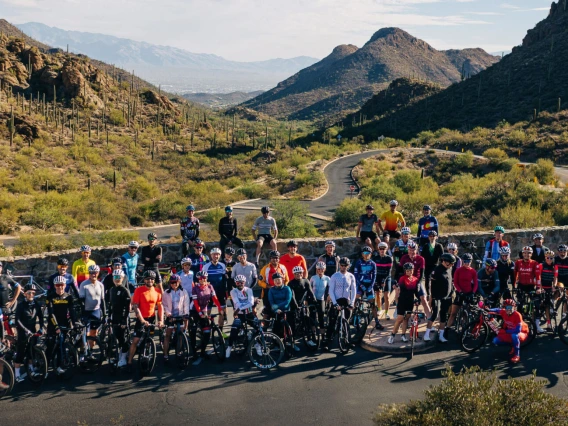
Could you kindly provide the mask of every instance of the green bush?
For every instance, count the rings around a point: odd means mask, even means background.
[[[337,208],[334,213],[333,219],[336,226],[340,227],[344,227],[350,225],[356,224],[358,221],[360,216],[365,213],[365,209],[366,203],[362,200],[358,198],[349,198],[343,200]]]
[[[397,173],[391,180],[393,184],[399,188],[405,193],[412,193],[421,189],[422,185],[421,173],[419,171],[409,170],[404,170]]]
[[[245,198],[249,199],[264,198],[268,198],[271,193],[270,189],[264,185],[260,184],[248,183],[237,189],[238,192],[242,194]]]
[[[155,197],[159,195],[159,190],[156,184],[147,180],[141,176],[137,176],[134,180],[127,183],[126,188],[126,195],[135,201],[144,201]]]
[[[274,203],[274,208],[273,217],[275,218],[278,228],[279,238],[304,238],[317,236],[317,231],[312,220],[307,215],[309,212],[309,208],[304,204],[298,201],[278,201]]]
[[[495,372],[482,372],[479,367],[472,367],[456,375],[449,367],[445,373],[445,378],[442,383],[425,390],[425,399],[397,405],[383,405],[374,419],[375,426],[408,426],[412,425],[431,426],[453,426],[457,425],[480,426],[537,425],[568,424],[568,402],[564,399],[544,392],[546,382],[537,380],[534,374],[529,379],[516,379],[498,380]]]
[[[111,109],[111,110],[108,115],[109,122],[117,126],[123,126],[127,122],[126,121],[123,115],[122,111],[121,111],[117,109]]]
[[[485,150],[482,155],[486,158],[493,161],[498,162],[504,161],[508,159],[506,152],[499,148],[490,148],[486,150]]]
[[[219,208],[214,208],[209,210],[201,217],[201,221],[212,225],[215,227],[217,226],[221,218],[225,217],[225,214],[224,209],[217,207]]]
[[[474,162],[474,156],[472,152],[471,151],[467,151],[466,153],[455,156],[453,163],[454,167],[458,170],[463,170],[468,169],[472,167]]]
[[[503,226],[508,229],[521,229],[534,227],[536,223],[540,226],[554,226],[554,219],[550,211],[543,211],[541,208],[526,204],[516,204],[518,205],[508,206],[499,211],[499,216],[495,219],[495,223]]]
[[[553,184],[556,179],[555,175],[554,164],[551,160],[547,159],[538,159],[535,165],[531,166],[530,170],[532,171],[539,182],[544,185]]]

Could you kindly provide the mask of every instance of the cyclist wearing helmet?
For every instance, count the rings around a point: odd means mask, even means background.
[[[181,261],[182,269],[179,274],[181,282],[181,286],[188,294],[191,294],[194,282],[194,275],[192,269],[191,271],[192,262],[190,258],[185,257]]]
[[[452,267],[452,277],[454,276],[455,272],[458,268],[462,266],[462,260],[458,255],[458,247],[456,243],[448,243],[447,246],[447,251],[455,257],[456,261]]]
[[[302,266],[295,266],[292,270],[294,278],[289,281],[287,285],[292,290],[293,298],[290,307],[290,313],[292,317],[295,317],[300,305],[303,300],[306,305],[310,306],[309,314],[315,320],[316,313],[314,308],[316,300],[315,296],[311,288],[310,283],[306,278],[303,278],[305,272]],[[296,333],[296,322],[292,320],[290,324],[293,333]],[[316,343],[310,340],[306,343],[310,346],[315,347]],[[299,347],[295,345],[294,350],[299,351]]]
[[[467,298],[471,298],[478,290],[478,281],[477,272],[471,265],[473,261],[473,256],[469,253],[465,253],[462,257],[463,265],[455,271],[453,278],[453,283],[456,294],[452,305],[450,317],[447,324],[447,328],[452,326],[459,310]]]
[[[194,253],[189,256],[189,260],[190,258],[192,263],[191,269],[193,273],[194,278],[194,282],[197,282],[197,273],[203,270],[204,266],[209,262],[209,257],[204,253],[205,247],[205,243],[198,238],[194,243],[193,250],[194,248]]]
[[[182,238],[182,249],[183,257],[187,257],[189,253],[191,247],[193,247],[195,242],[199,237],[200,228],[200,224],[199,220],[195,215],[195,208],[193,205],[189,205],[186,207],[187,217],[180,221],[180,234]]]
[[[122,271],[122,257],[116,257],[112,259],[112,269],[111,273],[107,274],[103,280],[104,294],[105,302],[108,307],[110,297],[110,290],[115,287],[114,279],[114,275],[116,271]]]
[[[218,248],[213,248],[210,252],[211,260],[203,267],[203,271],[207,273],[208,277],[208,281],[214,288],[218,300],[221,306],[221,310],[219,310],[218,323],[219,328],[223,331],[224,320],[226,313],[227,284],[226,268],[225,264],[219,262],[221,255],[221,250]],[[230,336],[223,334],[224,339]]]
[[[568,284],[568,246],[564,244],[559,244],[557,251],[557,255],[554,260],[554,264],[558,269],[558,283],[564,283]]]
[[[80,247],[81,258],[75,261],[72,266],[72,271],[71,273],[75,281],[78,285],[89,278],[89,267],[97,264],[90,258],[91,252],[91,247],[87,245],[84,245]]]
[[[167,329],[165,334],[163,348],[164,360],[165,364],[169,362],[169,347],[170,341],[175,325],[173,318],[178,317],[188,317],[190,313],[190,295],[181,286],[181,278],[175,274],[171,274],[169,281],[170,288],[163,293],[163,308],[165,316],[165,322]],[[185,321],[182,330],[185,330],[187,325],[187,321]]]
[[[226,352],[226,358],[230,357],[233,344],[238,335],[238,333],[241,328],[242,324],[247,323],[252,326],[256,318],[257,318],[254,312],[255,299],[251,288],[245,286],[247,279],[244,275],[236,275],[234,278],[235,284],[235,288],[231,290],[230,295],[233,305],[233,312],[234,320],[231,328],[230,335]]]
[[[130,241],[128,245],[127,252],[122,255],[122,259],[123,269],[127,277],[128,283],[132,292],[137,285],[136,274],[139,261],[139,256],[137,252],[140,244],[136,241]]]
[[[279,263],[280,255],[279,251],[271,251],[269,254],[269,263],[263,267],[260,271],[258,279],[258,285],[263,289],[261,296],[264,306],[269,306],[268,295],[269,289],[275,286],[272,276],[277,273],[281,275],[285,286],[289,281],[289,276],[286,268]]]
[[[132,361],[137,349],[138,344],[144,331],[143,327],[155,323],[156,318],[155,311],[158,310],[158,326],[163,327],[163,316],[162,293],[157,291],[154,286],[157,276],[156,272],[152,270],[146,270],[143,275],[144,285],[137,287],[132,297],[132,308],[136,316],[136,322],[134,327],[132,343],[130,347],[127,366],[128,370],[132,371]]]
[[[109,308],[111,324],[113,328],[113,332],[116,337],[121,349],[121,355],[117,365],[120,368],[126,366],[129,349],[129,342],[126,336],[126,330],[128,326],[128,319],[131,308],[131,294],[128,288],[125,274],[122,270],[118,270],[112,273],[114,286],[110,291],[110,304]]]
[[[298,243],[294,240],[290,240],[287,244],[288,253],[285,254],[280,257],[280,263],[285,267],[288,272],[292,271],[294,267],[298,266],[302,267],[303,271],[303,278],[307,278],[308,275],[307,270],[308,272],[307,264],[305,258],[301,255],[297,253],[298,247]]]
[[[293,291],[286,285],[284,283],[282,274],[277,272],[273,274],[272,279],[275,285],[268,290],[268,297],[269,305],[267,305],[263,313],[264,316],[273,317],[277,319],[280,314],[280,318],[289,310],[293,299]],[[274,322],[273,332],[282,339],[284,337],[283,332],[282,321],[278,320]],[[294,350],[296,350],[296,346],[294,344]]]
[[[89,274],[89,279],[82,282],[79,287],[79,297],[83,302],[83,308],[82,321],[89,331],[86,335],[96,337],[98,329],[106,317],[106,308],[104,296],[104,286],[98,279],[100,268],[96,265],[91,265],[88,270]],[[85,336],[83,336],[83,343],[86,347],[87,342]],[[89,341],[90,346],[94,345],[94,341]]]
[[[256,265],[258,266],[261,251],[264,243],[269,243],[271,250],[276,252],[277,248],[277,242],[278,230],[276,222],[274,218],[270,216],[270,209],[267,205],[261,208],[262,216],[256,219],[252,228],[252,236],[254,240],[256,240],[257,245],[256,252]],[[271,235],[273,231],[275,235]]]
[[[498,260],[500,256],[499,253],[499,249],[502,247],[509,246],[508,242],[503,240],[503,236],[505,233],[504,227],[500,226],[496,226],[494,229],[494,236],[491,240],[486,243],[485,253],[484,255],[483,262],[484,264],[487,258],[491,258],[495,260]]]
[[[550,310],[545,308],[548,306],[553,306],[555,298],[553,292],[558,283],[558,268],[554,263],[555,253],[547,250],[544,263],[539,265],[539,271],[541,278],[541,292],[535,297],[534,302],[536,313],[535,318],[536,316],[535,324],[538,320],[537,330],[540,334],[540,319],[544,310],[547,322],[547,330],[552,332],[552,327],[550,317]]]
[[[389,298],[391,290],[391,277],[393,265],[393,258],[388,253],[388,244],[382,241],[378,246],[378,255],[372,258],[376,265],[376,272],[377,274],[374,287],[375,295],[375,304],[377,309],[380,309],[384,301],[385,320],[390,320],[389,311],[390,300]],[[377,316],[380,318],[383,311],[377,312]],[[376,319],[376,326],[380,324]]]
[[[78,299],[78,293],[77,284],[71,274],[67,272],[68,270],[69,263],[68,259],[62,257],[58,259],[57,264],[57,272],[49,277],[46,289],[47,289],[48,296],[55,294],[56,289],[54,284],[54,280],[59,277],[63,277],[65,280],[65,293],[69,293],[73,298]]]
[[[398,201],[393,200],[389,202],[390,210],[385,211],[381,216],[378,225],[381,232],[383,232],[383,238],[387,233],[391,238],[395,238],[399,239],[401,235],[398,229],[407,226],[403,216],[400,212],[396,210],[398,205]],[[385,223],[384,228],[382,224],[383,220]]]
[[[325,275],[331,277],[334,273],[338,271],[339,267],[339,257],[335,252],[335,241],[325,241],[325,253],[318,258],[317,262],[324,262],[326,266],[325,270]]]
[[[533,235],[533,239],[534,243],[531,247],[533,251],[531,257],[531,258],[539,263],[543,263],[545,260],[545,255],[549,250],[549,248],[543,245],[544,237],[541,233],[537,233]],[[519,259],[523,259],[522,252],[521,250],[519,253]]]
[[[498,334],[493,340],[493,344],[498,345],[511,345],[512,347],[510,354],[512,356],[510,360],[512,363],[516,363],[520,361],[520,343],[526,340],[529,331],[528,326],[523,320],[522,315],[516,311],[516,304],[514,300],[510,299],[506,299],[503,304],[504,308],[497,308],[488,310],[501,316],[503,320],[503,324]]]
[[[477,274],[478,276],[478,291],[489,304],[491,304],[499,301],[498,299],[501,287],[497,270],[497,262],[492,259],[487,259],[485,263],[485,267],[480,269]]]
[[[326,265],[323,261],[318,261],[315,266],[316,270],[316,274],[311,277],[310,281],[310,285],[316,299],[316,312],[321,334],[323,335],[325,324],[324,319],[325,303],[329,298],[329,289],[330,277],[324,274],[326,270]]]
[[[4,338],[4,327],[3,314],[8,316],[10,313],[14,312],[17,306],[17,301],[21,292],[21,288],[20,284],[12,280],[9,281],[2,273],[3,267],[2,262],[0,262],[0,343]],[[16,329],[12,328],[14,335]]]
[[[424,277],[425,281],[425,289],[428,297],[430,295],[430,278],[433,271],[438,264],[442,255],[444,254],[443,246],[439,243],[437,243],[437,231],[430,231],[428,235],[428,243],[423,246],[420,253],[424,259],[425,263]]]
[[[159,272],[159,264],[162,259],[162,248],[157,245],[157,235],[154,233],[149,233],[148,236],[148,246],[144,246],[141,251],[141,259],[144,266],[144,271],[153,271],[156,273],[155,282],[157,286],[160,293],[163,291],[162,285],[162,281],[161,276]]]
[[[530,259],[533,252],[531,246],[525,246],[522,251],[523,258],[518,260],[515,262],[514,277],[514,288],[518,287],[525,292],[530,292],[535,291],[537,285],[540,286],[540,276],[539,265],[537,261]]]
[[[376,281],[376,263],[371,259],[372,249],[369,245],[362,248],[361,258],[356,261],[353,270],[353,275],[355,276],[357,287],[357,299],[361,298],[364,294],[369,295],[374,294],[374,288]],[[373,317],[375,318],[376,328],[381,329],[385,328],[380,323],[378,317],[377,309],[375,308],[373,312]]]
[[[360,239],[360,243],[375,247],[380,243],[380,238],[377,236],[380,232],[379,226],[380,222],[376,214],[374,214],[374,207],[370,204],[366,206],[366,214],[361,215],[358,222],[358,226],[356,232],[356,237]],[[376,234],[373,229],[373,228],[376,228]]]
[[[410,235],[411,231],[409,227],[403,227],[401,230],[401,238],[396,241],[394,245],[393,251],[393,255],[396,263],[399,264],[402,257],[403,256],[408,253],[408,248],[407,246],[410,240]]]
[[[232,247],[226,247],[223,252],[224,256],[221,261],[225,266],[226,270],[225,275],[227,286],[227,291],[229,292],[236,286],[232,277],[232,269],[236,263],[234,259],[235,251]]]
[[[423,280],[424,276],[425,263],[425,259],[417,253],[418,251],[418,247],[417,243],[413,241],[409,241],[407,245],[408,253],[403,255],[400,261],[400,269],[403,270],[403,266],[407,263],[412,263],[414,266],[413,270],[413,274],[419,281],[419,282]],[[406,275],[406,273],[403,274]]]
[[[510,247],[504,246],[499,249],[500,258],[497,262],[497,271],[499,276],[500,286],[500,297],[502,294],[504,298],[511,298],[511,294],[509,288],[509,284],[512,284],[514,281],[514,270],[515,264],[510,258]]]
[[[438,224],[437,218],[431,215],[432,209],[429,205],[423,205],[423,217],[419,219],[418,223],[418,227],[417,236],[419,246],[422,247],[429,242],[429,235],[430,231],[434,231],[438,234],[439,233]]]
[[[236,276],[241,275],[246,278],[245,286],[252,289],[256,285],[257,279],[257,271],[256,266],[252,263],[247,261],[247,254],[245,248],[240,248],[242,249],[238,249],[236,253],[238,262],[233,266],[231,274],[233,280],[235,280]]]
[[[237,237],[238,226],[237,223],[237,219],[233,217],[233,208],[230,206],[225,206],[225,212],[226,216],[220,219],[218,227],[218,231],[220,236],[220,241],[219,245],[221,250],[224,251],[227,244],[231,243],[240,248],[244,247],[242,240]]]
[[[37,289],[36,285],[32,284],[27,284],[24,289],[24,300],[19,303],[16,309],[15,322],[16,320],[17,330],[16,355],[14,360],[15,372],[15,379],[19,382],[23,381],[26,377],[26,373],[20,373],[20,369],[23,362],[29,344],[34,344],[32,340],[28,340],[30,336],[38,331],[37,326],[39,324],[39,333],[43,334],[44,319],[41,307],[34,299]],[[29,359],[28,371],[31,376],[38,374],[34,370],[31,359]]]
[[[452,267],[456,260],[452,254],[444,253],[441,257],[441,263],[435,267],[431,274],[431,282],[432,313],[428,321],[426,331],[423,337],[424,341],[431,341],[430,334],[433,323],[439,314],[440,318],[438,340],[442,343],[448,342],[444,335],[447,318],[447,314],[452,304],[453,282],[451,273]]]
[[[357,285],[355,276],[347,270],[351,263],[348,257],[341,257],[339,263],[339,271],[331,276],[329,287],[329,296],[331,300],[332,306],[329,311],[328,322],[328,326],[325,339],[322,343],[322,347],[325,351],[329,349],[329,343],[334,332],[339,310],[344,309],[344,314],[347,321],[351,316],[351,310],[353,309],[356,298],[357,290]]]

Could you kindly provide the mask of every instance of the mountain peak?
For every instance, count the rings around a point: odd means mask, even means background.
[[[409,39],[414,39],[414,37],[405,31],[399,28],[395,27],[386,27],[388,28],[383,28],[374,33],[370,40],[366,44],[372,43],[380,39],[388,38],[390,36],[396,36],[403,37]]]
[[[349,55],[353,53],[358,50],[358,47],[354,45],[350,44],[342,44],[344,45],[339,45],[333,49],[332,53],[328,56],[339,57],[344,57]]]
[[[568,4],[568,0],[559,0],[558,3],[553,2],[548,16],[542,21],[537,24],[534,28],[529,30],[523,41],[522,46],[527,47],[539,42],[550,37],[563,34],[568,28],[568,12],[567,8]]]

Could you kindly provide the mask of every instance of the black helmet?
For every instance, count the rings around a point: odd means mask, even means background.
[[[272,276],[272,278],[273,280],[279,278],[283,278],[283,275],[281,273],[277,272],[275,272]]]
[[[235,255],[235,250],[231,247],[227,247],[226,249],[225,247],[224,253],[227,254],[231,255],[231,256]]]
[[[436,231],[433,230],[429,232],[428,235],[429,236],[436,236],[438,235]]]
[[[37,292],[37,287],[36,285],[32,283],[28,283],[24,288],[24,292],[32,291]]]
[[[155,279],[156,277],[156,272],[151,270],[148,270],[144,272],[143,277],[144,279],[147,278]]]
[[[156,233],[149,233],[147,237],[148,240],[157,240],[157,238],[158,238]]]
[[[347,257],[341,257],[339,261],[339,264],[345,266],[349,266],[351,263],[350,259]]]
[[[120,257],[116,257],[112,259],[112,264],[114,265],[118,264],[122,264],[122,259]]]
[[[270,210],[269,206],[264,206],[261,208],[261,212],[264,214],[265,213],[269,213],[270,211]]]
[[[289,242],[288,240],[287,247],[297,247],[298,245],[296,241],[294,240],[290,240]]]
[[[368,246],[364,246],[362,250],[362,253],[368,252],[366,253],[372,253],[372,248]]]
[[[403,264],[403,269],[406,270],[410,270],[414,269],[414,264],[410,262]]]
[[[449,253],[445,253],[441,256],[441,260],[444,261],[451,263],[449,264],[454,264],[456,261],[456,259],[454,255]]]
[[[468,263],[473,261],[473,257],[472,254],[468,253],[464,253],[462,257],[463,262],[468,262]]]
[[[197,271],[196,277],[198,280],[202,278],[208,279],[208,273],[205,271],[199,271],[198,273]]]
[[[279,251],[275,250],[271,250],[273,251],[270,251],[269,256],[271,258],[279,258],[280,256],[280,255]]]
[[[57,265],[66,266],[70,265],[69,264],[69,262],[67,258],[59,258],[57,262]]]
[[[237,256],[246,255],[247,253],[245,249],[243,248],[241,248],[237,250],[236,253]]]

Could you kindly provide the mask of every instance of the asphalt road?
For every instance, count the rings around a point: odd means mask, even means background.
[[[262,373],[250,366],[248,360],[236,357],[219,364],[212,359],[203,362],[199,368],[191,367],[181,373],[173,367],[164,368],[159,361],[152,376],[133,380],[126,375],[112,378],[105,365],[94,375],[78,374],[69,382],[60,382],[50,376],[41,388],[35,388],[26,382],[17,385],[12,396],[0,401],[0,416],[2,425],[119,425],[163,425],[204,422],[208,424],[261,425],[318,425],[325,424],[348,425],[371,425],[372,416],[379,404],[404,402],[422,397],[422,392],[430,386],[439,383],[447,364],[457,371],[466,366],[478,365],[485,369],[496,369],[499,378],[528,377],[536,368],[538,377],[545,380],[547,391],[563,397],[568,392],[565,362],[568,348],[559,341],[541,336],[522,352],[522,361],[516,365],[508,364],[508,348],[487,346],[477,353],[468,355],[460,351],[456,344],[439,345],[431,352],[417,355],[410,362],[406,357],[372,353],[358,348],[346,355],[333,352],[311,356],[304,352],[269,373]]]

